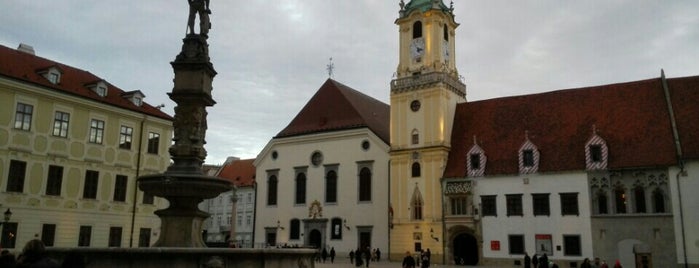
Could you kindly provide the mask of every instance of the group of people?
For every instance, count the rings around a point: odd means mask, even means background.
[[[524,268],[559,268],[558,264],[548,260],[548,258],[545,253],[540,256],[535,254],[531,257],[525,252],[524,263]],[[609,266],[605,260],[600,260],[600,258],[594,258],[593,262],[589,258],[585,258],[579,268],[609,268]],[[622,268],[619,260],[616,260],[615,264],[612,268]]]
[[[369,267],[369,263],[372,261],[376,262],[380,261],[381,255],[381,251],[377,248],[372,250],[372,249],[368,247],[365,249],[358,248],[356,251],[352,249],[349,253],[350,262],[356,265],[356,267],[360,267],[365,264],[365,267]]]
[[[85,263],[84,259],[81,255],[69,253],[61,263],[47,256],[44,243],[38,239],[33,239],[28,242],[25,245],[21,253],[15,258],[15,256],[7,250],[3,250],[0,254],[0,267],[5,268],[80,268],[85,267]]]
[[[430,265],[431,253],[429,249],[425,250],[427,251],[420,250],[416,256],[417,257],[413,257],[409,251],[406,251],[406,255],[403,260],[402,263],[402,267],[405,268],[412,268],[419,267],[421,264],[423,268],[429,268]]]
[[[329,256],[331,264],[332,263],[334,263],[334,261],[336,254],[334,247],[331,247],[330,251],[328,252],[326,248],[323,248],[320,254],[320,258],[316,260],[319,261],[323,260],[321,261],[324,263],[325,263]]]

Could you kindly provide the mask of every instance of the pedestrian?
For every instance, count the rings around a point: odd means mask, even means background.
[[[355,253],[354,250],[352,250],[349,252],[349,256],[351,264],[355,263],[354,262]]]
[[[366,262],[366,266],[364,267],[369,267],[369,265],[371,258],[371,251],[370,247],[367,247],[365,252],[364,253]]]
[[[2,253],[0,253],[0,267],[15,268],[17,264],[16,265],[16,260],[14,255],[12,254],[7,250],[2,250]]]
[[[379,248],[376,249],[377,261],[380,261],[381,256],[381,252]]]
[[[323,248],[322,252],[321,253],[322,262],[325,263],[328,256],[328,250],[327,252],[326,248]]]
[[[539,267],[537,268],[549,268],[548,262],[549,264],[548,258],[545,252],[539,259]]]
[[[606,260],[602,260],[602,262],[600,266],[600,268],[609,268],[607,262],[606,264]]]
[[[334,259],[336,255],[336,253],[334,249],[334,247],[331,247],[330,253],[330,257],[331,263],[334,263]]]
[[[600,258],[596,257],[594,259],[593,265],[592,263],[591,267],[596,268],[600,268]]]
[[[406,251],[406,255],[403,260],[402,265],[403,268],[415,268],[415,261],[413,257],[411,255],[409,251]]]
[[[525,252],[524,259],[524,268],[531,268],[531,259],[529,255]]]
[[[423,251],[422,262],[422,267],[425,268],[429,268],[430,264],[430,259],[431,253],[429,249],[427,249],[424,253]]]
[[[17,264],[18,267],[22,267],[59,268],[59,264],[54,260],[45,255],[46,253],[44,243],[38,239],[34,239],[27,242],[23,249],[21,254],[18,258]]]
[[[617,268],[622,268],[622,265],[621,265],[619,260],[617,259],[614,266],[612,267]]]
[[[361,267],[363,264],[363,254],[361,248],[358,248],[355,252],[355,263],[356,267]]]
[[[585,258],[580,266],[580,268],[591,268],[591,264],[589,258]]]
[[[539,263],[537,254],[535,253],[532,257],[532,262],[531,260],[533,268],[538,268],[538,263]]]

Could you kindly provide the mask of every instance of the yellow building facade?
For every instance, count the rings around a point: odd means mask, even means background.
[[[140,176],[164,171],[169,164],[168,147],[171,143],[172,129],[172,117],[143,101],[144,95],[139,91],[125,92],[88,72],[35,56],[33,50],[15,49],[0,46],[0,55],[4,59],[0,66],[0,208],[4,212],[9,209],[12,213],[10,220],[2,225],[2,248],[18,251],[31,239],[42,239],[47,246],[64,247],[128,247],[147,246],[157,240],[161,220],[152,213],[165,205],[166,201],[146,195],[138,189],[136,180]]]
[[[399,64],[397,70],[397,78],[391,82],[390,105],[391,109],[390,196],[391,194],[390,253],[392,259],[399,260],[408,252],[413,253],[430,250],[432,263],[441,263],[444,255],[442,190],[440,180],[443,174],[451,147],[451,135],[456,105],[466,101],[466,86],[462,83],[455,65],[455,29],[459,26],[454,20],[453,10],[439,1],[414,0],[402,5],[399,18],[395,22],[399,27]]]

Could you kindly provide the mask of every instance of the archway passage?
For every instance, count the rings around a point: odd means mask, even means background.
[[[478,245],[475,237],[469,234],[464,234],[459,235],[454,238],[453,245],[453,251],[454,260],[457,265],[477,265],[479,261]]]
[[[309,243],[308,247],[309,246],[315,248],[320,248],[321,246],[321,239],[322,239],[320,231],[319,231],[316,229],[315,229],[310,232]]]

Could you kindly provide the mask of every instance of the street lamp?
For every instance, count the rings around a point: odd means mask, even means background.
[[[4,214],[4,219],[3,223],[5,223],[9,222],[10,219],[12,215],[12,213],[9,208],[8,208]],[[1,226],[3,224],[1,223],[0,223]]]

